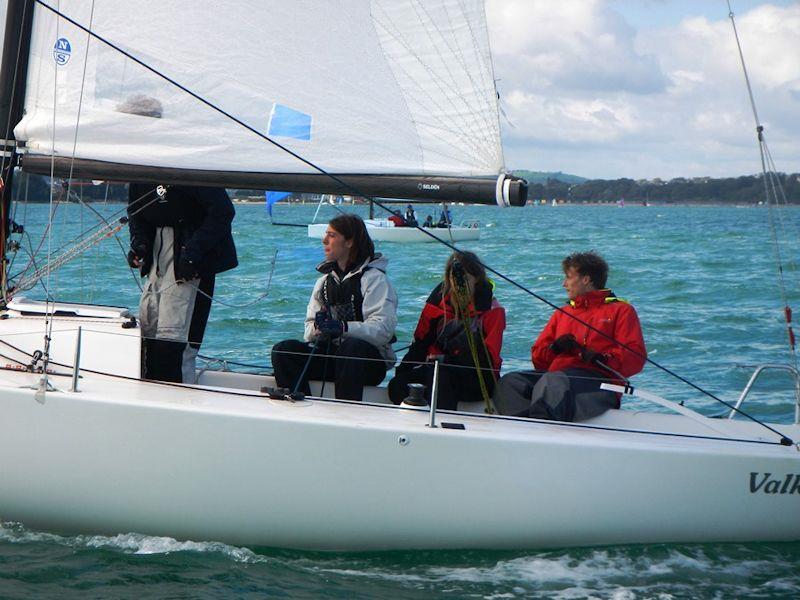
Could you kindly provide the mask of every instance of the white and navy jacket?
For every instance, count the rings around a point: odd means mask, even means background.
[[[388,260],[380,254],[376,254],[356,268],[349,271],[341,279],[332,262],[322,262],[316,269],[324,274],[316,281],[307,309],[305,321],[305,341],[314,341],[318,334],[314,326],[315,315],[319,310],[330,310],[333,318],[346,321],[347,329],[343,336],[361,339],[370,343],[378,349],[390,369],[395,364],[396,356],[391,346],[394,337],[397,320],[397,295],[386,275]],[[349,279],[353,283],[360,279],[360,285],[351,296],[355,307],[347,314],[326,296],[331,284],[345,288]],[[326,287],[327,278],[333,279]]]

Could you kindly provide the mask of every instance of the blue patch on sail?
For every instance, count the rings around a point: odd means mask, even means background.
[[[268,135],[287,137],[302,140],[311,140],[311,127],[312,119],[311,115],[295,110],[283,105],[275,104],[271,114],[268,129]]]

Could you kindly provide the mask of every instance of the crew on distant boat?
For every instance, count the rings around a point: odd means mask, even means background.
[[[277,386],[310,395],[309,380],[335,381],[336,398],[361,401],[364,385],[377,386],[384,378],[387,370],[393,366],[396,358],[391,346],[397,321],[397,296],[386,274],[388,259],[375,252],[373,243],[361,218],[353,214],[341,214],[330,221],[323,242],[325,260],[316,268],[321,274],[316,283],[306,310],[304,341],[286,340],[274,345],[271,355]]]
[[[499,381],[495,396],[495,404],[501,414],[564,421],[580,421],[597,416],[611,408],[619,408],[620,400],[618,394],[598,389],[602,382],[623,383],[616,374],[628,378],[640,372],[645,364],[646,350],[638,317],[634,307],[617,297],[605,287],[608,271],[607,261],[593,251],[568,255],[562,262],[564,274],[563,286],[567,291],[569,303],[554,313],[532,347],[532,361],[536,371],[513,372],[505,375]]]
[[[405,227],[406,223],[402,216],[400,210],[394,210],[392,214],[387,219],[392,222],[395,227]]]
[[[412,205],[408,203],[406,210],[404,220],[405,218],[405,225],[409,227],[417,227],[418,223],[414,209]]]
[[[195,382],[195,360],[202,341],[211,306],[216,274],[236,267],[238,263],[231,228],[235,212],[228,194],[221,188],[131,183],[129,187],[128,215],[131,241],[127,260],[131,268],[138,268],[147,281],[140,300],[139,317],[143,342],[143,377],[147,379],[191,383]]]
[[[430,214],[428,214],[423,224],[423,227],[434,227],[433,216]]]
[[[449,208],[444,208],[440,214],[439,221],[438,219],[437,227],[444,228],[452,226],[452,216],[451,212]]]
[[[427,300],[414,333],[414,340],[388,387],[390,399],[397,405],[407,396],[408,383],[424,384],[426,398],[430,401],[434,357],[441,356],[442,364],[439,373],[439,387],[437,404],[440,408],[456,410],[460,401],[488,401],[492,394],[500,371],[502,338],[505,327],[505,310],[493,296],[493,286],[476,254],[466,251],[452,253],[446,264],[443,282],[436,286]]]

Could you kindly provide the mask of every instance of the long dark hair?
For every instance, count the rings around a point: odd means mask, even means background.
[[[329,221],[328,225],[347,240],[352,240],[353,242],[348,259],[348,268],[361,264],[375,254],[374,244],[369,235],[362,219],[358,215],[350,213],[345,213],[337,216]]]
[[[460,272],[474,276],[476,280],[474,294],[475,290],[484,289],[491,290],[491,283],[488,281],[485,269],[475,253],[468,251],[456,251],[448,259],[445,266],[444,283],[442,290],[442,296],[452,295],[455,276]]]

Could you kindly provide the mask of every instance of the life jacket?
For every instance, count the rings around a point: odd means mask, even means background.
[[[361,279],[364,272],[370,268],[366,267],[355,274],[340,280],[332,272],[328,274],[323,283],[321,290],[322,302],[331,312],[333,318],[343,321],[364,321],[362,306],[364,301],[361,289]]]

